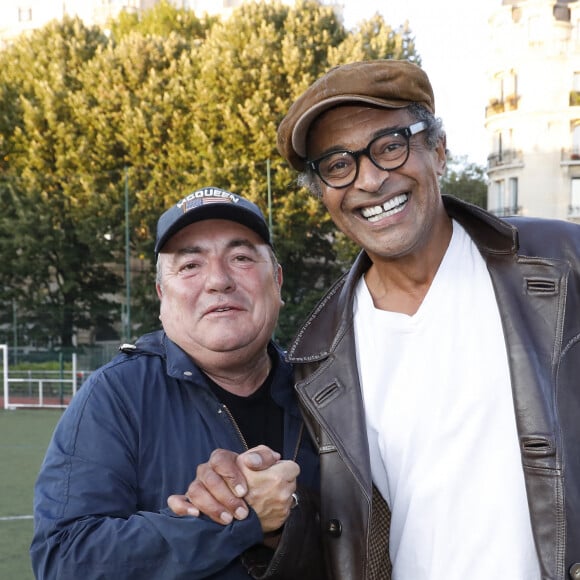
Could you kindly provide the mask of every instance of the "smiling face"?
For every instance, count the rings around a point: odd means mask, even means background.
[[[424,141],[424,132],[411,137],[409,157],[403,166],[393,171],[385,171],[374,165],[368,157],[361,155],[357,179],[350,185],[341,189],[332,188],[319,180],[323,201],[337,227],[367,251],[374,263],[407,257],[426,252],[444,253],[450,238],[450,223],[443,206],[437,179],[445,170],[445,143],[442,138],[435,149],[428,148]],[[308,159],[316,159],[335,150],[361,150],[382,131],[407,127],[417,121],[406,109],[384,109],[358,105],[338,106],[322,114],[310,128],[307,143]]]
[[[282,302],[280,294],[282,279],[281,268],[275,261],[271,250],[253,230],[230,220],[207,219],[184,227],[167,242],[159,256],[157,292],[161,301],[160,316],[166,334],[187,353],[203,369],[262,357],[276,324]]]

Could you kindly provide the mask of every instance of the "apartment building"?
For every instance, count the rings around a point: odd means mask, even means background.
[[[488,209],[499,215],[528,215],[580,221],[580,2],[576,0],[503,0],[501,5],[492,15],[489,22],[490,46],[488,78],[489,82],[489,98],[486,110],[485,126],[490,139],[490,154],[488,158]]]

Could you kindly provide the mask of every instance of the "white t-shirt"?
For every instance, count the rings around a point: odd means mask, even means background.
[[[454,221],[452,240],[431,286],[418,311],[413,316],[376,309],[363,278],[359,283],[354,306],[358,368],[364,397],[373,479],[392,510],[390,549],[394,580],[535,580],[541,577],[533,540],[518,441],[507,357],[499,314],[489,274],[480,253],[462,227]]]

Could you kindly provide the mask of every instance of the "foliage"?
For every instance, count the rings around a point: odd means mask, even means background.
[[[284,307],[276,337],[284,344],[327,286],[343,271],[353,255],[353,246],[336,230],[319,201],[295,185],[295,174],[280,158],[275,148],[277,126],[295,97],[330,67],[347,61],[374,58],[407,58],[419,62],[409,29],[392,30],[378,15],[348,32],[331,9],[311,0],[299,0],[293,8],[278,2],[245,3],[225,22],[215,18],[200,19],[163,1],[140,19],[125,13],[110,25],[110,35],[70,18],[50,25],[0,53],[0,111],[0,185],[0,249],[4,258],[0,268],[0,320],[8,330],[14,300],[26,334],[19,340],[68,347],[79,329],[92,327],[100,334],[111,334],[123,300],[125,194],[129,201],[133,333],[138,334],[158,326],[152,253],[157,218],[164,209],[196,188],[212,184],[252,198],[272,220],[276,249],[284,268]]]
[[[12,111],[12,117],[3,136],[8,150],[8,161],[4,164],[0,189],[0,252],[3,257],[0,274],[3,289],[2,302],[16,307],[28,341],[58,342],[63,346],[72,346],[74,328],[87,328],[111,317],[110,300],[104,296],[107,291],[115,288],[116,276],[104,265],[109,257],[101,244],[95,243],[104,215],[91,210],[94,197],[83,190],[75,157],[80,130],[70,99],[83,90],[80,76],[83,67],[106,41],[100,30],[85,28],[79,20],[66,19],[61,23],[52,23],[1,54],[2,84],[11,88],[3,93],[10,99],[0,105],[0,109]]]
[[[413,35],[407,23],[395,29],[388,25],[380,15],[377,14],[370,19],[360,23],[354,34],[348,35],[342,43],[331,52],[331,62],[338,64],[350,61],[378,59],[387,57],[392,58],[404,58],[419,65],[421,64],[421,59],[415,51],[415,44]]]
[[[155,297],[150,263],[144,258],[152,255],[156,219],[171,201],[175,201],[188,186],[188,176],[195,162],[189,144],[192,123],[191,80],[197,76],[197,67],[190,43],[178,35],[170,35],[166,38],[133,34],[126,35],[118,44],[107,46],[87,64],[83,77],[85,90],[74,105],[79,119],[85,119],[82,145],[84,166],[91,168],[85,179],[86,186],[100,193],[114,205],[107,214],[109,219],[107,234],[108,243],[117,263],[124,264],[125,239],[124,197],[127,190],[130,209],[130,231],[132,282],[132,322],[136,324],[136,332],[148,330],[158,326],[157,316],[153,315]]]
[[[477,164],[467,161],[466,157],[449,158],[446,174],[440,179],[440,184],[442,193],[454,196],[458,198],[476,205],[485,209],[487,208],[487,185],[485,168]]]
[[[123,10],[116,19],[111,20],[109,27],[112,38],[118,42],[125,36],[134,32],[144,36],[150,35],[166,37],[172,34],[178,34],[184,38],[193,39],[203,39],[210,28],[220,18],[205,15],[200,19],[193,11],[177,7],[167,0],[161,0],[150,9],[141,14],[134,11],[130,12]]]

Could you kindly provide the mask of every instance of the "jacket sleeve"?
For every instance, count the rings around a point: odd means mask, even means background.
[[[262,541],[261,525],[253,512],[246,520],[222,526],[206,518],[174,517],[164,512],[165,505],[154,511],[139,505],[143,482],[139,472],[141,465],[137,459],[139,439],[135,434],[136,421],[128,416],[134,411],[105,389],[93,389],[83,386],[61,419],[50,444],[35,487],[35,530],[31,548],[31,559],[37,580],[78,579],[171,580],[202,578],[216,574],[220,577],[235,577],[234,569],[242,570],[238,557],[251,546]],[[180,488],[171,493],[181,493]]]
[[[322,547],[319,508],[319,494],[306,488],[298,487],[298,505],[292,509],[283,529],[280,541],[275,552],[262,546],[254,546],[245,552],[242,557],[242,561],[252,578],[259,580],[322,580],[328,577],[326,573]]]

